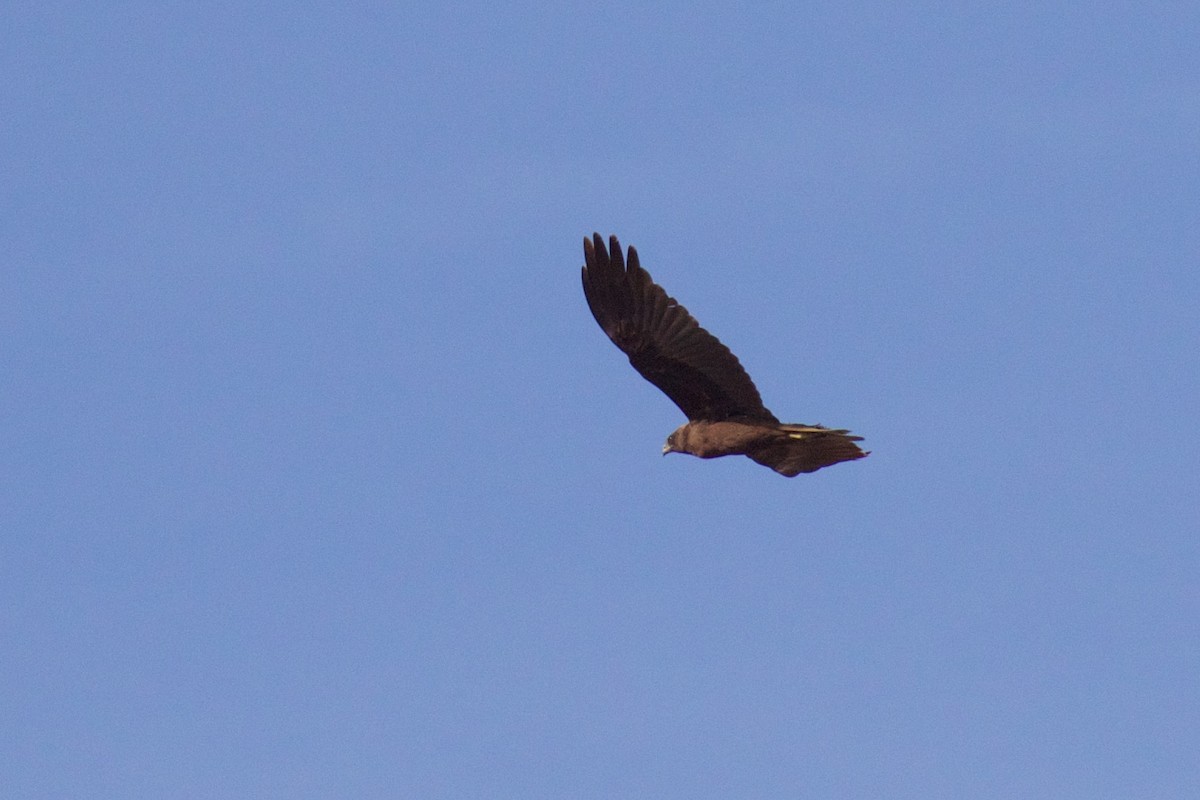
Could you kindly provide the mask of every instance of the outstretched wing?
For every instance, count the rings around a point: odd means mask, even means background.
[[[664,392],[692,420],[717,420],[740,418],[779,422],[764,406],[755,385],[731,351],[703,328],[641,268],[635,248],[629,246],[627,266],[616,236],[610,237],[609,251],[598,233],[584,239],[585,265],[582,271],[583,288],[592,313],[609,338],[628,356],[631,364],[645,378]]]

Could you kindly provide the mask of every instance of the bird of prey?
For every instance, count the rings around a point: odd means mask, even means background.
[[[757,389],[733,352],[707,331],[641,267],[636,249],[630,245],[626,261],[616,236],[610,237],[608,251],[599,233],[584,239],[585,264],[581,272],[584,292],[592,314],[611,341],[627,355],[631,364],[643,377],[664,392],[686,414],[688,421],[668,436],[662,453],[687,453],[705,459],[729,455],[743,455],[788,477],[868,455],[854,443],[863,439],[846,430],[780,422],[763,404]]]

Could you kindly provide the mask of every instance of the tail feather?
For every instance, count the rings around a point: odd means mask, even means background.
[[[816,425],[782,424],[776,428],[778,434],[746,454],[751,459],[788,477],[792,477],[802,472],[811,472],[833,464],[865,457],[869,452],[860,449],[854,442],[862,441],[862,437],[851,435],[846,429],[831,429]]]
[[[780,424],[777,429],[787,433],[791,438],[800,439],[808,438],[812,435],[834,434],[841,435],[852,441],[862,441],[863,437],[850,434],[849,429],[831,429],[820,425]]]

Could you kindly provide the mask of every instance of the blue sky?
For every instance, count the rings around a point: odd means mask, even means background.
[[[513,4],[128,4],[101,10],[69,2],[15,5],[0,32],[0,246],[4,392],[0,393],[0,793],[11,797],[566,798],[1184,798],[1200,793],[1200,521],[1197,398],[1200,394],[1200,13],[1191,4]],[[853,428],[873,455],[788,481],[749,461],[658,455],[682,415],[602,336],[579,288],[582,237],[594,230],[636,245],[649,272],[738,354],[779,418]]]

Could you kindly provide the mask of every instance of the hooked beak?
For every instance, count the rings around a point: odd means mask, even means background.
[[[662,450],[662,455],[664,456],[669,453],[674,452],[673,448],[671,447],[670,443],[664,443]]]

